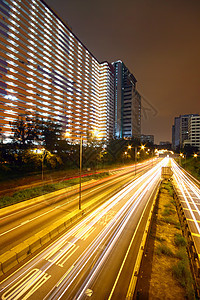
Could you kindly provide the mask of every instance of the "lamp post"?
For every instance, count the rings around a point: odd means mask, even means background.
[[[81,210],[81,185],[82,181],[81,183],[82,169],[82,135],[80,135],[80,169],[79,184],[79,210]]]
[[[182,167],[182,158],[184,158],[184,157],[183,153],[180,153],[180,164]]]
[[[137,147],[134,147],[134,155],[135,169],[135,176],[136,174],[136,170],[137,156]],[[128,145],[128,149],[130,149],[131,151],[132,147],[131,145],[130,145]]]
[[[136,171],[137,157],[137,147],[135,147],[135,174],[136,176]]]
[[[81,193],[82,191],[81,187],[82,183],[81,178],[82,180],[81,176],[82,178],[82,134],[80,134],[80,139],[79,139],[77,140],[81,140],[80,141],[80,146],[79,144],[80,148],[79,163],[79,210],[81,210],[81,195],[82,197]],[[65,138],[76,139],[76,140],[78,139],[77,138],[71,137],[71,133],[67,130],[65,133]]]
[[[79,138],[78,140],[80,140],[80,148],[79,163],[79,210],[81,210],[82,194],[82,157],[83,141],[82,134],[80,134],[80,139]],[[65,136],[65,138],[77,139],[77,138],[70,137],[71,135],[69,131],[66,131]],[[97,129],[96,131],[95,129],[93,134],[95,137],[98,133]]]
[[[44,178],[44,160],[45,152],[46,148],[45,150],[44,148],[40,150],[44,151],[42,153],[42,182]]]

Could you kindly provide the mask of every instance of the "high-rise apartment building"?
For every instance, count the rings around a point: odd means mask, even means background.
[[[136,84],[137,80],[124,64],[123,62],[119,60],[113,63],[114,69],[115,79],[114,83],[115,87],[115,112],[114,123],[115,121],[114,130],[114,137],[119,138],[138,137],[141,133],[141,98],[140,94],[136,91]]]
[[[200,116],[193,116],[191,117],[190,117],[188,126],[189,132],[189,138],[188,143],[192,146],[198,148],[199,151],[200,149]]]
[[[114,90],[114,73],[113,66],[106,62],[100,63],[73,33],[69,27],[41,0],[0,0],[0,7],[0,120],[0,127],[7,140],[11,133],[10,123],[20,117],[37,117],[45,122],[49,119],[62,125],[64,133],[67,129],[73,138],[77,139],[81,136],[86,139],[88,131],[95,129],[99,131],[98,137],[107,140],[113,136]]]
[[[174,125],[172,127],[172,146],[174,150],[175,150],[184,146],[184,141],[188,140],[189,138],[189,122],[190,118],[197,116],[199,115],[197,114],[188,114],[186,115],[180,115],[179,117],[175,117],[174,121]]]

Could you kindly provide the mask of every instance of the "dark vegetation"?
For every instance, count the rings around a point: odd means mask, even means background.
[[[60,170],[75,169],[79,168],[79,161],[80,145],[72,143],[63,135],[63,130],[59,125],[49,121],[44,122],[38,119],[20,118],[18,120],[10,124],[12,129],[12,134],[9,138],[2,135],[0,130],[0,181],[4,181],[10,179],[18,178],[31,173],[39,174],[42,169],[46,172],[54,170]],[[139,139],[125,140],[126,139],[111,140],[108,145],[103,140],[99,141],[88,132],[87,143],[83,143],[83,169],[91,169],[93,170],[114,164],[127,163],[132,163],[135,159],[135,146],[139,151],[140,143]],[[137,157],[137,161],[149,158],[153,151],[152,145],[145,145],[152,148],[148,151],[142,149]],[[131,145],[131,149],[127,147]],[[3,141],[7,139],[6,143]]]
[[[25,189],[21,191],[16,192],[12,195],[7,195],[0,198],[0,208],[1,208],[14,204],[43,195],[49,193],[56,191],[60,189],[66,188],[74,185],[79,184],[79,178],[75,178],[66,181],[62,181],[57,183],[47,184],[45,185],[32,188]],[[92,179],[97,179],[102,178],[109,175],[106,171],[104,173],[87,176],[82,178],[82,182],[85,182]]]
[[[162,255],[174,258],[174,263],[171,270],[174,277],[185,290],[186,294],[186,299],[191,299],[191,300],[195,299],[194,291],[193,286],[193,280],[190,269],[189,261],[187,253],[187,242],[180,232],[181,227],[179,221],[177,221],[177,218],[174,201],[172,197],[174,192],[171,182],[163,182],[161,186],[161,192],[167,190],[170,197],[168,202],[163,206],[161,213],[161,221],[163,222],[163,226],[165,226],[164,223],[171,224],[169,225],[174,225],[174,228],[177,228],[177,232],[174,233],[174,241],[166,243],[164,239],[160,240],[160,241],[156,248],[156,254],[160,256]],[[158,237],[157,240],[159,241]]]
[[[183,168],[184,168],[199,180],[200,180],[200,158],[199,156],[195,158],[196,157],[192,156],[190,157],[182,158],[181,160],[181,164]]]

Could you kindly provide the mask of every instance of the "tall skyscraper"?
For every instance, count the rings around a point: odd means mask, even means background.
[[[0,120],[0,126],[7,141],[12,131],[9,122],[13,122],[19,117],[25,118],[27,116],[31,118],[36,116],[44,122],[50,119],[54,122],[62,125],[63,131],[68,130],[73,138],[78,139],[81,135],[85,140],[88,132],[96,129],[99,133],[98,137],[107,140],[113,136],[114,87],[114,74],[113,67],[107,62],[100,63],[75,35],[67,25],[41,0],[0,0],[0,7]]]
[[[114,76],[115,96],[115,103],[114,107],[115,111],[114,123],[115,121],[114,130],[114,136],[117,138],[123,138],[136,137],[141,134],[141,98],[140,94],[136,91],[136,83],[137,81],[133,74],[130,72],[123,62],[119,60],[113,63],[115,78]]]

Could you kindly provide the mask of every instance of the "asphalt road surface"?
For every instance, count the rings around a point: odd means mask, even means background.
[[[200,183],[189,174],[181,168],[172,160],[172,164],[174,175],[174,179],[177,192],[182,205],[189,229],[192,235],[195,246],[198,254],[200,254],[200,198],[200,192],[199,185]]]
[[[27,205],[25,200],[23,203],[23,208],[15,209],[16,206],[11,206],[9,212],[7,209],[5,214],[3,209],[0,210],[0,255],[4,253],[26,239],[32,236],[41,230],[52,224],[52,223],[68,214],[78,208],[78,201],[79,197],[78,192],[78,188],[75,189],[64,193],[58,196],[54,196],[49,199],[45,199],[39,202],[33,203],[31,205]],[[107,199],[125,184],[130,181],[135,179],[135,166],[129,166],[114,172],[112,176],[105,178],[89,184],[84,185],[82,188],[82,203],[85,203],[91,200],[98,199]],[[152,162],[148,161],[137,165],[137,175],[139,176],[148,169],[152,167]]]
[[[165,158],[149,170],[139,177],[127,184],[121,189],[113,195],[103,204],[69,230],[47,248],[43,250],[18,270],[3,281],[0,285],[0,297],[5,300],[28,299],[66,299],[126,299],[137,259],[139,249],[154,195],[160,181],[161,171],[161,167],[167,165],[169,159]]]

